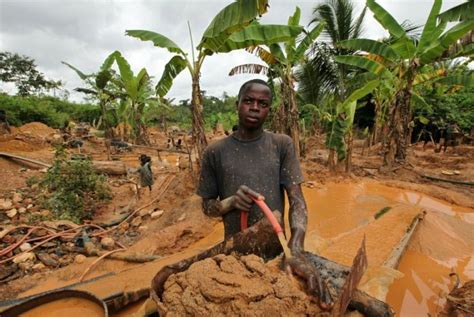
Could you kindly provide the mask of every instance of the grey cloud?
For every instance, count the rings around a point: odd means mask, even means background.
[[[186,51],[190,53],[191,46],[186,22],[190,21],[195,47],[212,18],[231,0],[144,0],[140,1],[124,0],[0,0],[0,49],[27,55],[34,58],[39,68],[47,77],[67,82],[66,88],[70,90],[81,85],[81,82],[73,71],[61,64],[61,61],[67,61],[85,72],[95,72],[109,53],[115,50],[121,51],[136,73],[144,66],[154,78],[155,83],[159,80],[165,64],[172,55],[165,50],[124,35],[125,29],[144,29],[162,33],[174,41]],[[203,66],[201,77],[201,88],[209,94],[220,96],[225,90],[230,94],[235,94],[242,83],[253,75],[228,76],[228,71],[235,65],[261,61],[244,50],[227,54],[217,54],[207,58]],[[270,11],[262,17],[262,23],[286,23],[289,15],[293,13],[297,4],[302,10],[301,25],[307,25],[311,17],[312,10],[318,1],[300,0],[270,0]],[[423,24],[432,4],[432,0],[379,0],[380,4],[388,9],[399,22],[408,19],[417,24]],[[169,98],[189,99],[191,92],[190,77],[186,70],[178,76],[169,94]],[[385,33],[368,11],[364,37],[381,38]],[[462,0],[444,0],[443,10],[463,2]],[[357,0],[357,8],[362,9],[366,1]],[[82,97],[78,94],[73,94],[75,101]]]

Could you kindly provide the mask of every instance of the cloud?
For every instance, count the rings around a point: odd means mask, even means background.
[[[136,73],[144,66],[154,78],[154,83],[158,81],[166,63],[173,56],[164,49],[154,47],[151,43],[138,40],[124,35],[126,29],[144,29],[159,32],[173,40],[191,56],[191,47],[187,22],[190,23],[195,47],[211,19],[231,0],[157,0],[109,0],[105,1],[83,0],[66,1],[62,0],[1,0],[0,5],[0,50],[14,52],[26,55],[34,59],[39,69],[49,78],[66,82],[66,88],[71,91],[82,84],[76,74],[60,62],[66,61],[87,73],[96,71],[108,55],[118,49],[129,62]],[[201,89],[212,95],[221,96],[224,91],[230,94],[236,94],[241,83],[254,76],[246,75],[228,76],[229,69],[237,65],[247,63],[262,63],[254,56],[242,50],[226,54],[216,54],[205,59],[201,75]],[[312,10],[317,2],[306,0],[270,0],[270,11],[262,17],[262,23],[276,23],[285,24],[297,5],[302,9],[301,24],[306,26],[311,19]],[[379,0],[380,4],[390,11],[399,22],[409,18],[415,25],[423,24],[432,5],[432,0]],[[169,97],[178,99],[189,99],[191,94],[191,79],[186,70],[177,77],[173,86],[169,93]],[[365,27],[365,37],[382,38],[386,33],[368,12]],[[443,10],[463,2],[462,0],[444,0]],[[356,7],[361,10],[366,1],[356,0]],[[81,94],[73,93],[72,98],[77,101],[82,98]]]

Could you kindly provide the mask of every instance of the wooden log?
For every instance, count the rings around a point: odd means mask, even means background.
[[[424,178],[435,181],[445,182],[458,185],[474,186],[474,182],[470,181],[451,180],[442,178],[435,177],[427,175],[422,174],[421,176]]]
[[[163,148],[148,146],[131,144],[131,146],[137,148],[141,148],[155,150],[162,152],[177,153],[187,154],[189,153],[183,150],[171,149]]]
[[[92,161],[92,164],[95,169],[99,172],[104,173],[110,175],[123,175],[127,174],[127,169],[125,163],[120,161]]]
[[[47,163],[42,162],[37,160],[35,160],[21,156],[5,152],[0,152],[0,156],[7,157],[5,158],[11,159],[15,159],[42,166],[43,167],[47,167],[47,168],[51,167],[51,165]]]
[[[406,231],[406,232],[397,245],[392,251],[389,257],[384,262],[383,266],[395,269],[397,268],[401,259],[407,248],[411,238],[421,220],[423,219],[425,213],[422,213],[415,216]]]
[[[125,163],[120,161],[92,161],[92,165],[97,171],[111,175],[124,175],[127,173],[127,169]],[[36,160],[21,156],[9,153],[4,152],[0,152],[0,155],[9,159],[13,159],[35,164],[47,168],[51,167],[51,164],[46,163]]]

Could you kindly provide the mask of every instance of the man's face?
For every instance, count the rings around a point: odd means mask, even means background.
[[[271,91],[267,86],[254,83],[247,87],[241,96],[238,102],[238,108],[239,122],[242,127],[250,130],[259,129],[263,124],[270,110],[271,102]]]

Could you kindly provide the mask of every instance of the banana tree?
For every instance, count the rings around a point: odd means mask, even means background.
[[[331,150],[328,162],[329,168],[333,172],[336,168],[336,161],[333,153],[337,152],[337,161],[341,162],[345,161],[346,172],[350,172],[351,166],[352,146],[347,147],[346,145],[352,143],[352,128],[357,105],[357,101],[364,97],[373,91],[380,83],[378,80],[373,80],[368,82],[362,87],[353,91],[342,103],[337,104],[335,113],[331,121],[331,127],[327,134],[326,143],[326,147]]]
[[[435,0],[429,16],[421,34],[419,41],[415,41],[408,36],[402,25],[397,22],[391,15],[374,0],[367,0],[367,6],[373,13],[376,20],[389,32],[391,40],[388,44],[368,39],[356,39],[343,41],[338,43],[341,47],[351,50],[370,53],[365,55],[353,55],[339,56],[335,58],[337,62],[367,70],[375,74],[382,80],[389,80],[395,89],[390,102],[390,115],[388,145],[384,157],[384,166],[391,167],[397,159],[402,164],[406,158],[408,125],[411,114],[411,101],[413,94],[413,86],[418,74],[422,73],[424,67],[443,58],[451,58],[442,56],[458,39],[474,28],[474,20],[464,20],[445,32],[447,22],[437,20],[441,6],[441,0]]]
[[[116,85],[122,89],[126,97],[124,105],[126,105],[126,110],[128,109],[130,119],[128,123],[130,123],[132,128],[132,136],[136,144],[150,144],[146,127],[145,117],[144,115],[146,107],[159,101],[154,96],[154,92],[151,86],[150,78],[145,68],[142,68],[135,77],[130,65],[120,52],[114,51],[113,57],[118,67],[120,76],[116,79],[113,79]]]
[[[197,57],[195,53],[190,27],[189,29],[192,46],[191,59],[177,44],[167,37],[155,32],[143,30],[127,30],[125,34],[146,41],[151,41],[155,46],[166,49],[170,52],[175,54],[165,66],[165,70],[156,87],[157,94],[162,97],[168,92],[172,85],[173,80],[186,68],[192,77],[192,96],[191,100],[193,135],[199,159],[201,158],[202,152],[207,144],[204,128],[204,123],[202,111],[203,103],[200,85],[200,78],[201,68],[206,57],[210,56],[215,53],[223,53],[265,43],[270,44],[286,40],[301,32],[301,28],[276,25],[261,25],[255,22],[257,17],[267,12],[268,0],[237,0],[224,8],[215,16],[205,31],[197,47]]]
[[[324,24],[320,23],[309,31],[303,31],[305,35],[299,43],[296,43],[296,36],[285,41],[282,46],[278,44],[265,43],[268,49],[262,46],[254,46],[249,48],[248,51],[256,55],[269,66],[254,64],[246,64],[237,66],[231,69],[229,76],[242,73],[267,74],[271,80],[278,79],[281,81],[280,90],[281,100],[281,104],[278,109],[278,113],[277,118],[280,125],[278,130],[291,136],[298,156],[300,155],[300,137],[299,114],[296,100],[295,81],[294,69],[303,62],[305,58],[305,53],[309,47],[316,39],[323,30]],[[288,27],[299,27],[301,11],[297,6],[294,14],[288,18]]]
[[[104,61],[97,73],[86,74],[70,64],[66,62],[62,61],[63,64],[74,70],[79,77],[88,87],[84,88],[84,87],[75,88],[75,90],[90,96],[98,100],[102,115],[101,120],[103,123],[106,137],[111,137],[111,125],[107,117],[107,112],[114,100],[118,98],[120,94],[117,92],[116,87],[113,86],[111,81],[113,74],[111,67],[114,61],[114,53],[111,53]]]

